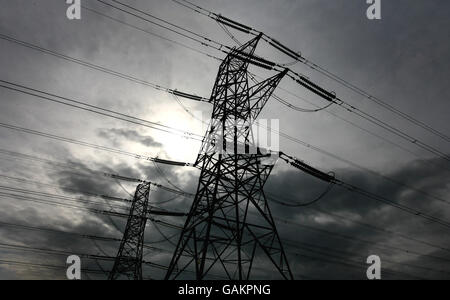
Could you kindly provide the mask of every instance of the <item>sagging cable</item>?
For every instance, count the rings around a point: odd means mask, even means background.
[[[316,203],[325,197],[333,188],[335,186],[334,183],[329,183],[329,184],[326,190],[320,194],[317,198],[309,202],[303,203],[289,203],[278,200],[272,197],[268,197],[269,200],[283,206],[294,208],[303,207],[309,206]]]

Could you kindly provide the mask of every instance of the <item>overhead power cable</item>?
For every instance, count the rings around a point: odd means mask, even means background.
[[[349,267],[359,271],[367,266],[364,263],[364,261],[352,259],[346,256],[338,255],[334,252],[328,252],[315,248],[311,249],[310,247],[300,246],[295,246],[295,248],[304,251],[311,253],[312,254],[296,253],[292,253],[296,256],[306,258],[311,260],[316,261],[324,262]],[[384,273],[395,276],[399,278],[410,278],[414,279],[425,280],[422,276],[412,275],[411,273],[407,273],[397,270],[390,269],[385,267]],[[403,267],[407,265],[397,263]]]
[[[24,195],[5,193],[0,192],[0,197],[3,198],[14,199],[22,201],[37,203],[47,205],[72,209],[89,212],[95,214],[123,218],[128,218],[129,216],[128,211],[120,212],[104,210],[87,207],[78,206],[74,205],[51,200],[42,199]],[[175,217],[186,216],[186,213],[172,212],[158,208],[152,207],[148,214],[147,219],[167,227],[180,229],[180,226],[175,226],[162,220],[156,219],[150,215],[167,216],[171,216]]]
[[[339,106],[372,123],[407,141],[427,151],[436,155],[445,160],[450,162],[450,156],[430,145],[402,131],[372,115],[364,112],[352,105],[338,98],[334,92],[330,92],[326,90],[314,83],[305,76],[289,70],[287,75],[296,82],[305,88],[324,99]],[[227,23],[236,29],[238,27],[245,28],[244,31],[249,31],[251,28],[233,21],[222,16],[214,14],[216,20],[217,20],[223,24]],[[288,51],[289,49],[272,38],[268,37],[271,41],[271,44]],[[274,67],[280,67],[284,69],[283,67],[272,62],[268,62]],[[293,56],[295,52],[291,51]],[[297,54],[299,58],[302,55]],[[262,31],[257,34],[262,34]]]
[[[293,80],[305,88],[326,100],[337,105],[342,108],[375,125],[418,147],[443,159],[450,163],[450,156],[434,147],[389,124],[381,119],[363,111],[355,106],[348,103],[337,97],[334,92],[330,92],[315,84],[303,75],[290,71],[289,70],[288,76]]]
[[[166,37],[146,29],[144,29],[126,22],[117,18],[110,16],[92,8],[82,5],[82,8],[92,13],[103,17],[126,26],[140,31],[144,33],[161,39],[171,43],[175,44],[184,48],[192,51],[209,57],[216,60],[217,61],[222,61],[219,57],[195,48],[175,40]]]
[[[37,45],[26,42],[4,34],[0,33],[0,39],[1,39],[38,51],[66,60],[88,68],[92,69],[117,77],[139,84],[153,88],[153,89],[171,94],[178,91],[175,89],[171,89],[148,81],[137,78],[133,76],[129,75],[110,69],[85,61],[51,50],[41,47]],[[209,99],[193,95],[183,92],[179,92],[181,97],[189,96],[188,99],[200,101],[208,103]]]
[[[408,134],[390,125],[376,117],[373,116],[338,98],[335,93],[327,91],[311,81],[305,76],[289,70],[289,77],[302,86],[317,95],[323,98],[331,103],[336,104],[364,119],[380,127],[405,140],[423,149],[440,157],[445,160],[450,161],[450,157],[441,151],[420,140],[415,138]],[[279,71],[286,69],[286,68],[278,64],[256,57],[248,57],[248,59],[252,60],[264,61],[265,65],[272,66],[268,69],[275,69]],[[220,20],[224,20],[230,24],[234,24],[235,27],[239,25],[243,26],[243,25],[221,16],[216,15]],[[288,48],[271,38],[271,43],[278,46],[280,48],[284,48],[286,52]],[[294,52],[290,53],[293,55]],[[146,13],[141,11],[141,13]]]
[[[281,133],[281,136],[284,138],[286,138],[294,142],[299,143],[298,139],[296,139],[292,137],[285,134]],[[19,42],[19,44],[25,43],[26,42],[18,41],[17,40],[14,42]],[[0,33],[0,38],[4,38],[5,36],[1,34]],[[45,50],[44,52],[48,51],[50,50],[43,49]],[[9,38],[11,37],[7,37],[6,35],[6,38],[10,39]],[[414,139],[412,142],[414,143]],[[370,134],[374,135],[373,133]],[[411,154],[411,151],[407,151],[410,152]],[[404,149],[403,146],[402,149]],[[360,128],[359,125],[358,127]],[[372,121],[374,121],[373,119]],[[366,129],[365,131],[367,131]],[[300,143],[301,145],[301,142]]]
[[[400,237],[405,239],[431,247],[449,252],[450,252],[450,249],[432,243],[417,239],[397,232],[393,232],[389,230],[364,223],[346,218],[345,219],[346,221],[350,221],[358,225],[371,228],[379,231]],[[275,202],[282,203],[289,203],[286,201],[281,201],[277,200],[275,196],[269,196],[268,199]],[[306,208],[317,210],[322,213],[327,213],[315,208],[311,208],[308,203]],[[442,258],[432,255],[428,255],[429,257],[437,259],[441,259]],[[328,213],[330,215],[336,219],[336,214]],[[426,256],[428,254],[411,253],[414,254]],[[294,203],[296,201],[289,201],[290,203]],[[399,250],[399,248],[391,248],[394,249]],[[340,218],[344,218],[341,215]],[[404,250],[408,252],[410,250]],[[300,225],[302,224],[297,224]]]
[[[358,226],[367,228],[373,231],[376,231],[384,234],[388,234],[397,237],[417,243],[430,247],[448,252],[450,253],[450,248],[446,248],[446,247],[425,241],[416,237],[409,236],[399,232],[390,230],[384,227],[377,226],[346,216],[341,215],[333,212],[331,212],[322,208],[313,207],[309,207],[306,209],[312,210],[317,212],[331,217],[336,220],[338,219],[358,225]]]
[[[322,199],[331,191],[334,186],[334,184],[329,184],[325,191],[321,193],[318,197],[311,201],[302,203],[296,202],[298,203],[292,202],[288,203],[288,202],[278,200],[275,198],[268,196],[270,197],[266,197],[271,201],[283,206],[295,208],[302,207],[304,207],[312,205],[318,202]]]
[[[327,110],[326,112],[331,115],[355,127],[376,137],[397,147],[402,150],[411,154],[417,157],[419,157],[417,154],[406,148],[390,140],[360,126],[342,117],[338,116],[338,115]],[[283,90],[285,91],[304,101],[305,101],[312,105],[317,107],[317,109],[304,109],[296,106],[278,97],[273,97],[278,101],[283,104],[297,111],[306,112],[314,112],[321,111],[329,107],[333,102],[323,107],[320,107],[313,103],[298,96],[298,95],[284,89]],[[109,17],[105,15],[100,13],[99,14],[104,16],[108,18]],[[186,111],[186,107],[179,103],[185,109]],[[112,19],[116,21],[121,21],[113,18]],[[285,135],[282,135],[283,138],[287,138]],[[288,139],[295,142],[295,140],[288,138]],[[139,26],[137,29],[142,30]],[[220,59],[216,57],[214,58],[220,60]],[[183,43],[181,46],[185,46]],[[124,25],[129,25],[128,23]],[[136,27],[131,25],[129,26]],[[190,112],[188,112],[191,116]],[[176,43],[175,41],[172,42]],[[255,76],[257,75],[252,74]]]
[[[141,28],[107,15],[98,11],[94,9],[82,6],[86,9],[91,12],[119,23],[143,32],[150,35],[155,36],[167,41],[196,52],[214,59],[218,61],[223,61],[216,56],[210,54],[197,49],[191,47],[185,44],[159,35],[147,30]],[[334,103],[328,103],[325,107],[317,109],[307,109],[301,108],[279,97],[274,95],[273,97],[282,104],[296,111],[303,112],[318,112],[331,106]],[[179,96],[187,99],[205,102],[209,101],[203,97],[201,97],[177,91],[178,90],[168,90],[175,96]],[[179,104],[184,107],[180,102]]]
[[[356,243],[360,243],[368,245],[375,249],[392,251],[392,250],[419,257],[426,257],[431,258],[438,261],[449,263],[450,259],[444,257],[436,256],[432,254],[427,254],[404,248],[390,245],[383,243],[368,240],[354,236],[349,235],[340,233],[336,231],[332,231],[303,224],[296,222],[291,221],[284,218],[278,217],[273,217],[276,221],[283,225],[294,226],[312,231],[329,236],[330,237],[338,239],[343,239],[351,241]]]
[[[34,161],[65,169],[74,170],[76,175],[87,176],[79,172],[85,172],[90,173],[93,177],[102,176],[117,180],[138,183],[150,183],[153,187],[182,196],[192,197],[193,194],[182,191],[177,187],[176,189],[168,187],[156,182],[144,179],[135,178],[91,169],[84,166],[82,167],[69,163],[65,163],[30,155],[4,149],[0,149],[0,155],[4,155],[28,161]],[[131,200],[85,192],[86,191],[80,191],[67,187],[56,185],[45,184],[48,186],[56,187],[86,194],[86,195],[98,197],[108,200],[127,201],[131,201]],[[42,183],[35,182],[24,178],[17,178],[0,174],[0,177],[15,180],[33,183],[42,185]]]
[[[67,265],[65,266],[52,265],[46,264],[42,264],[29,262],[10,260],[2,260],[4,259],[0,260],[0,265],[7,265],[26,268],[29,269],[37,268],[41,269],[58,270],[67,270]],[[98,270],[88,269],[82,268],[81,270],[83,273],[98,274],[104,275],[105,274],[103,270]]]
[[[320,213],[324,213],[329,215],[335,218],[337,217],[356,224],[362,226],[370,228],[375,230],[393,235],[418,243],[441,250],[448,252],[450,252],[450,249],[446,248],[445,247],[428,242],[396,232],[391,231],[384,228],[377,227],[366,223],[362,223],[361,221],[357,221],[331,213],[327,213],[320,209],[311,207],[307,204],[305,208],[319,211]],[[290,200],[280,201],[275,198],[278,198],[270,194],[269,200],[273,201],[277,201],[281,203],[294,203],[295,201]],[[433,258],[440,259],[439,257],[433,256],[429,256]],[[419,254],[415,253],[418,255],[422,255],[427,256],[426,254]],[[195,195],[191,194],[191,198]],[[181,189],[178,186],[177,189]],[[408,251],[410,250],[405,250]]]
[[[128,10],[123,8],[101,0],[96,0],[99,2],[107,6],[130,15],[154,25],[186,38],[196,42],[202,45],[219,51],[226,52],[226,50],[231,50],[231,48],[218,42],[199,34],[192,31],[184,28],[180,26],[164,20],[161,18],[156,17],[148,13],[131,6],[123,4],[123,7],[126,7],[134,12]],[[153,19],[159,21],[167,25],[163,25],[155,21],[150,20]],[[118,3],[120,3],[112,0],[111,1]]]
[[[383,203],[403,211],[414,216],[419,217],[432,222],[443,226],[450,229],[450,222],[444,220],[430,215],[421,211],[399,203],[387,198],[368,191],[362,188],[347,183],[335,177],[334,174],[330,175],[323,172],[317,169],[294,157],[287,155],[284,153],[280,152],[280,158],[295,168],[330,184],[334,184],[347,190],[351,192],[359,194],[363,196]]]
[[[0,221],[0,227],[6,227],[20,229],[22,230],[35,231],[45,232],[59,234],[68,235],[81,238],[90,239],[94,239],[100,241],[104,241],[119,242],[122,240],[119,238],[109,237],[105,237],[93,235],[79,233],[60,230],[59,229],[47,228],[35,226],[20,224]]]
[[[262,32],[213,12],[205,9],[186,0],[171,0],[174,2],[212,19],[224,25],[248,34],[256,35],[263,34],[263,40],[279,51],[325,76],[337,82],[343,86],[366,98],[400,117],[425,130],[450,143],[450,138],[448,135],[441,132],[395,107],[387,102],[380,99],[363,90],[363,89],[337,75],[303,57],[300,52],[297,52],[292,50],[278,41]]]
[[[36,196],[41,197],[48,199],[53,199],[62,200],[66,202],[70,202],[88,204],[99,206],[105,205],[103,203],[96,201],[89,200],[82,198],[71,197],[57,194],[31,190],[19,188],[15,188],[10,186],[6,186],[0,185],[0,191],[5,191]],[[126,210],[129,208],[125,206],[119,206],[110,206],[119,209]],[[132,202],[132,201],[126,199],[122,199],[121,203],[128,204]],[[0,193],[11,195],[3,192]],[[112,201],[120,201],[115,199]]]
[[[35,196],[39,197],[43,197],[46,199],[34,198],[34,199],[46,201],[47,198],[51,199],[62,200],[68,202],[82,203],[87,204],[99,205],[103,205],[106,203],[101,203],[97,201],[88,200],[81,198],[70,197],[62,195],[18,188],[7,186],[0,186],[0,190],[18,193],[20,194],[13,194],[9,193],[1,192],[0,191],[0,195],[9,196],[24,196],[22,194]],[[149,212],[150,215],[175,216],[185,216],[185,213],[175,212],[171,212],[152,205],[151,204]],[[101,196],[102,200],[106,200],[119,201],[125,204],[131,203],[133,201],[126,199],[122,199],[114,197],[105,196]],[[109,207],[113,210],[113,208],[128,211],[129,208],[124,206],[113,206],[108,203]],[[36,184],[41,185],[46,185],[48,184],[36,182]],[[10,179],[11,177],[3,176]],[[81,194],[85,192],[80,191]],[[60,203],[58,202],[51,202],[54,203]]]
[[[90,143],[76,140],[38,131],[21,127],[16,126],[4,123],[0,123],[0,127],[12,130],[29,134],[43,137],[77,145],[83,146],[112,153],[124,155],[130,157],[137,159],[149,161],[153,161],[164,164],[173,164],[179,166],[190,166],[193,164],[189,163],[175,162],[167,160],[158,159],[158,158],[141,155],[122,150],[112,148],[104,146],[97,145]]]
[[[0,79],[0,87],[16,92],[22,93],[31,96],[48,101],[91,112],[97,114],[138,125],[172,134],[195,139],[191,136],[198,136],[169,126],[135,117],[97,106],[84,102],[61,96],[55,95],[55,94],[32,88],[23,85]]]
[[[183,227],[176,225],[172,225],[166,222],[163,222],[159,220],[153,220],[160,224],[162,223],[163,225],[178,229],[180,229]],[[94,213],[109,214],[111,213],[107,211],[105,211],[91,210],[87,210]],[[115,213],[114,216],[117,216],[126,217],[126,214],[122,214],[122,215]],[[54,203],[52,204],[55,205],[60,206],[60,204]],[[26,199],[28,197],[22,197]],[[409,250],[408,252],[410,252]],[[413,251],[412,253],[414,253]],[[28,198],[29,200],[29,197]]]
[[[312,252],[317,253],[326,257],[342,257],[346,259],[350,257],[360,257],[360,253],[351,252],[347,250],[341,250],[335,249],[321,245],[314,244],[305,242],[295,242],[283,239],[285,244],[293,248],[306,250]],[[384,258],[383,261],[389,264],[412,268],[444,274],[449,275],[450,272],[445,271],[440,269],[436,269],[420,265],[413,264],[406,262],[400,262],[394,261],[390,259]]]

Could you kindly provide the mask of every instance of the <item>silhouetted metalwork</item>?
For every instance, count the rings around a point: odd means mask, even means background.
[[[131,207],[128,219],[124,233],[117,256],[116,257],[113,268],[109,276],[110,280],[124,279],[137,280],[142,280],[142,262],[143,256],[144,234],[149,208],[149,196],[151,183],[143,183],[137,187]]]
[[[249,86],[248,71],[249,64],[264,68],[268,62],[256,57],[254,53],[261,34],[239,48],[232,50],[221,64],[210,101],[213,105],[212,121],[205,136],[195,166],[202,168],[196,195],[186,221],[166,275],[166,279],[187,279],[194,273],[197,280],[210,279],[208,273],[222,273],[230,279],[242,280],[254,278],[252,270],[256,256],[266,260],[265,267],[272,266],[274,271],[271,276],[279,274],[280,279],[293,279],[291,271],[263,190],[264,185],[273,168],[275,156],[267,151],[260,149],[255,141],[251,125],[258,116],[282,78],[286,75],[286,70],[253,86]],[[256,212],[259,216],[249,215],[249,211]]]

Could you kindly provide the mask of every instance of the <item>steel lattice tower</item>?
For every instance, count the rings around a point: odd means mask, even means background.
[[[211,101],[213,105],[212,119],[208,131],[204,137],[202,147],[195,165],[202,169],[195,198],[186,221],[166,275],[166,279],[177,279],[186,270],[194,271],[198,280],[207,279],[215,271],[237,280],[250,279],[255,257],[262,253],[274,268],[274,274],[279,274],[281,279],[293,279],[278,233],[264,194],[263,187],[273,168],[273,163],[263,164],[270,157],[270,153],[263,153],[257,146],[253,137],[252,125],[286,72],[282,72],[253,86],[249,86],[248,77],[248,68],[261,35],[230,52],[220,66],[218,75],[212,92]]]
[[[150,183],[145,183],[138,185],[134,196],[125,230],[115,262],[109,277],[110,280],[124,279],[137,280],[142,280],[142,264],[143,254],[144,234],[147,218],[149,202]]]

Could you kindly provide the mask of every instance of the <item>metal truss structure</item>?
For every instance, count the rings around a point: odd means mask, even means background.
[[[143,256],[144,234],[149,208],[149,196],[151,183],[144,183],[137,186],[124,233],[112,270],[109,276],[109,280],[125,279],[134,280],[142,280],[142,262]]]
[[[210,279],[209,274],[216,273],[224,274],[231,280],[243,280],[255,277],[254,271],[255,258],[265,259],[264,265],[273,267],[274,273],[279,275],[280,279],[293,279],[291,271],[263,190],[266,181],[272,170],[274,163],[271,153],[258,147],[253,135],[252,125],[286,72],[282,72],[255,85],[250,86],[248,68],[250,64],[260,65],[254,53],[261,35],[238,48],[233,49],[221,63],[210,101],[214,106],[210,125],[204,139],[195,165],[202,169],[196,194],[166,275],[166,279],[186,279],[190,274],[194,274],[197,280]]]

